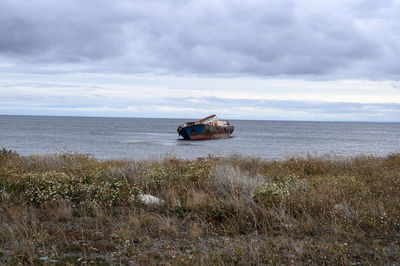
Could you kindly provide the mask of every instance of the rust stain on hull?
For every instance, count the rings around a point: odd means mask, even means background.
[[[192,122],[187,122],[180,125],[177,130],[180,136],[187,140],[201,140],[212,139],[229,138],[235,128],[227,121],[223,120],[219,120],[216,115],[211,115],[200,120]]]

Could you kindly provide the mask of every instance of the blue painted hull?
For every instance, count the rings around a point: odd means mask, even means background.
[[[230,126],[217,126],[205,124],[196,124],[188,126],[181,128],[178,132],[180,136],[187,140],[201,140],[210,139],[229,138],[232,133],[234,129],[234,127],[229,125]]]

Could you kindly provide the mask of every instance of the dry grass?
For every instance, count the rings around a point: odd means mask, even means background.
[[[153,264],[157,263],[176,264],[398,264],[400,260],[400,153],[394,153],[384,157],[362,156],[347,158],[332,156],[295,156],[282,161],[265,161],[255,158],[230,157],[226,158],[211,157],[188,160],[169,157],[162,160],[136,161],[100,161],[86,155],[69,153],[44,156],[22,156],[3,149],[0,153],[0,264],[82,263],[90,261],[99,264]],[[139,193],[147,193],[165,200],[164,206],[146,206],[138,200]]]

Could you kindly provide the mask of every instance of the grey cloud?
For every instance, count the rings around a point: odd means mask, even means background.
[[[144,1],[112,0],[55,2],[42,0],[35,1],[5,0],[0,3],[0,54],[18,61],[18,67],[25,64],[35,64],[39,67],[48,63],[59,64],[84,62],[87,67],[78,71],[136,73],[142,72],[177,74],[217,75],[303,76],[337,78],[389,78],[398,79],[400,30],[398,25],[400,21],[392,11],[400,6],[395,1],[344,1],[339,4],[289,0],[275,1]]]
[[[58,111],[62,109],[68,110],[73,113],[77,110],[82,115],[88,114],[101,116],[120,115],[143,115],[145,116],[159,114],[160,110],[156,111],[158,107],[162,107],[171,108],[171,111],[163,111],[163,117],[180,117],[189,115],[187,110],[192,110],[196,109],[205,111],[207,113],[214,112],[227,118],[255,119],[290,120],[318,120],[351,121],[380,121],[384,122],[393,121],[398,121],[400,114],[400,103],[366,103],[344,102],[313,102],[282,100],[229,99],[214,97],[192,98],[194,97],[182,98],[160,98],[148,100],[128,100],[117,103],[104,98],[93,95],[82,97],[69,96],[65,97],[50,96],[36,97],[27,95],[15,97],[11,96],[0,99],[0,111],[12,110],[15,105],[22,106],[17,109],[20,112],[31,110],[35,110],[40,113],[45,110],[47,114],[58,114]],[[134,107],[134,113],[129,113],[129,107]],[[192,115],[199,115],[199,111],[189,114]],[[82,108],[87,109],[87,111],[80,109]],[[3,108],[9,106],[13,108]],[[105,107],[105,111],[100,110]]]
[[[53,83],[39,82],[35,83],[31,82],[19,82],[17,83],[11,83],[1,84],[2,89],[3,88],[18,88],[22,87],[39,88],[82,88],[84,87],[81,85],[68,84],[58,83]],[[84,88],[103,88],[100,86],[86,86]]]
[[[178,108],[189,108],[193,107],[204,108],[208,110],[217,110],[221,109],[230,110],[238,110],[250,107],[256,110],[280,110],[283,118],[295,117],[291,113],[300,112],[305,119],[323,119],[330,118],[327,120],[360,120],[383,121],[398,121],[400,114],[400,103],[368,103],[346,102],[313,102],[286,100],[272,100],[236,99],[224,99],[216,97],[197,98],[189,97],[185,99],[179,98],[170,98],[165,101]],[[266,113],[257,114],[252,112],[252,117],[268,117],[276,119],[277,115],[270,116]],[[238,112],[238,116],[245,115]]]
[[[86,4],[82,1],[69,1],[70,5],[52,3],[49,1],[37,1],[33,2],[21,1],[6,1],[0,3],[0,53],[11,56],[26,62],[38,63],[49,62],[55,62],[59,63],[70,62],[78,62],[88,60],[93,60],[120,55],[124,49],[126,41],[121,34],[121,30],[117,20],[109,18],[103,14],[97,14],[95,12],[97,5]]]

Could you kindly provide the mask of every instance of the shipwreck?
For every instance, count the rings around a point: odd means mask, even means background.
[[[177,129],[178,134],[184,138],[182,139],[189,140],[201,140],[210,139],[229,138],[235,128],[227,121],[225,120],[219,120],[215,114],[214,114],[197,121],[191,122],[187,122],[180,125]]]

